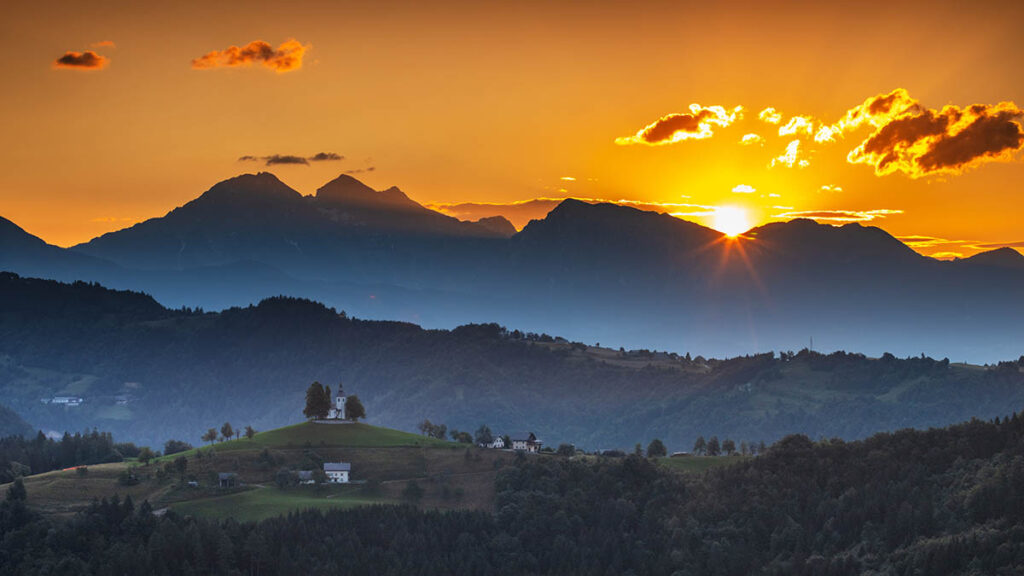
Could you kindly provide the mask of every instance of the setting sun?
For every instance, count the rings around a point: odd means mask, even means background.
[[[716,209],[713,218],[713,228],[731,237],[734,237],[750,229],[751,225],[746,210],[742,208],[734,206],[721,206]]]

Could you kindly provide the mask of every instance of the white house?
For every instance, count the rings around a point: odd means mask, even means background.
[[[299,484],[304,485],[310,485],[315,484],[315,480],[314,475],[312,470],[302,470],[297,473]]]
[[[334,405],[328,412],[328,419],[333,419],[344,420],[346,417],[346,406],[347,398],[345,395],[341,384],[339,384],[335,400]]]
[[[334,463],[328,462],[323,465],[324,471],[328,479],[328,483],[349,483],[349,476],[351,469],[351,464],[342,462]]]
[[[502,449],[506,448],[505,443],[503,437],[497,436],[490,444],[486,446],[493,449]]]
[[[543,443],[538,439],[534,433],[530,432],[529,433],[513,436],[510,438],[513,450],[520,450],[533,453],[538,452],[542,446]]]

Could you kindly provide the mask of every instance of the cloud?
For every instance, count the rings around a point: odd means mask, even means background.
[[[308,161],[305,157],[290,155],[275,155],[263,157],[267,166],[276,165],[299,164],[304,165],[308,165]]]
[[[965,255],[961,252],[949,251],[940,251],[930,254],[930,257],[937,259],[943,260],[947,260],[960,259]]]
[[[764,138],[756,133],[748,133],[743,136],[740,141],[740,144],[747,146],[756,144],[763,146],[764,142]]]
[[[814,133],[814,126],[815,122],[813,118],[806,116],[794,116],[784,125],[779,127],[778,132],[779,136],[786,136],[804,134],[811,137]]]
[[[192,61],[192,68],[201,70],[225,67],[247,67],[255,64],[259,64],[278,73],[290,72],[301,68],[304,54],[312,46],[302,44],[293,39],[289,39],[280,45],[276,50],[268,43],[261,40],[253,41],[243,47],[233,46],[221,51],[212,51]]]
[[[560,178],[560,180],[565,181],[572,182],[576,181],[576,178],[574,177],[568,176],[564,176]]]
[[[904,89],[900,88],[888,93],[867,98],[861,105],[849,110],[839,122],[828,127],[829,139],[820,141],[833,141],[835,137],[868,125],[874,131],[847,155],[849,163],[871,165],[879,176],[900,172],[914,178],[937,174],[957,174],[986,162],[1013,160],[1015,153],[1024,147],[1024,111],[1011,102],[1001,102],[995,105],[975,104],[962,108],[951,104],[937,110],[924,107]]]
[[[60,69],[70,69],[94,71],[104,69],[109,62],[109,59],[91,50],[87,50],[83,52],[68,51],[62,56],[55,60],[54,67]]]
[[[727,127],[737,120],[742,118],[742,106],[737,106],[730,111],[721,106],[702,107],[698,104],[690,104],[690,113],[675,113],[664,116],[641,129],[632,136],[615,138],[615,143],[619,145],[644,144],[653,146],[675,143],[691,139],[705,139],[713,136],[713,126]]]
[[[821,221],[842,223],[861,222],[867,222],[893,215],[904,214],[903,210],[879,209],[874,210],[823,210],[791,211],[773,215],[772,218],[786,219],[805,218]]]
[[[735,186],[732,190],[733,193],[737,193],[750,194],[756,192],[755,188],[749,185],[742,184]]]
[[[239,162],[252,161],[264,161],[266,166],[294,164],[309,166],[309,162],[340,161],[345,160],[344,156],[331,152],[321,152],[311,156],[306,157],[296,155],[280,154],[275,154],[263,156],[248,155],[244,155],[238,158]]]
[[[772,107],[769,107],[764,109],[758,114],[758,118],[763,121],[767,123],[774,124],[779,124],[782,119],[782,114],[778,112]]]
[[[102,48],[107,47],[112,48],[116,48],[116,44],[112,41],[108,40],[104,40],[91,44],[91,48]]]
[[[331,152],[321,152],[307,158],[309,159],[307,160],[316,162],[321,161],[339,161],[344,160],[344,156]]]
[[[842,187],[833,185],[823,185],[819,188],[819,192],[842,192]]]
[[[809,166],[809,161],[800,157],[801,153],[800,148],[800,140],[793,140],[787,145],[785,153],[774,158],[770,162],[769,167],[773,168],[777,166],[785,166],[791,168],[795,166],[799,168],[804,168]]]
[[[360,169],[353,169],[345,171],[345,174],[350,174],[348,175],[355,174],[366,173],[375,171],[374,165],[369,167]]]

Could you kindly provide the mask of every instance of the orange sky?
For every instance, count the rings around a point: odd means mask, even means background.
[[[395,184],[424,204],[499,203],[564,196],[693,205],[666,209],[710,225],[719,206],[738,207],[756,224],[806,211],[875,214],[872,222],[897,235],[947,239],[921,251],[971,254],[983,245],[1021,245],[1024,171],[1020,150],[1007,149],[993,162],[967,162],[965,169],[912,177],[901,171],[879,176],[872,164],[851,164],[846,157],[879,127],[865,125],[828,144],[803,135],[794,167],[771,163],[795,139],[757,117],[769,106],[783,114],[783,125],[798,114],[830,127],[868,99],[903,87],[921,114],[941,114],[942,107],[978,104],[1024,103],[1024,76],[1016,71],[1024,50],[1023,3],[857,3],[853,10],[822,3],[728,3],[729,9],[677,2],[373,2],[176,3],[158,7],[147,3],[50,3],[45,7],[6,7],[0,30],[6,48],[4,89],[0,91],[0,214],[54,244],[70,245],[167,211],[193,198],[216,182],[239,173],[268,169],[305,194],[345,170],[375,170],[356,175],[377,189]],[[662,145],[618,143],[669,114],[689,114],[691,104],[743,110],[728,125],[710,124],[711,136]],[[295,155],[309,157],[322,151],[341,154],[345,160],[265,167],[263,161],[238,161],[239,156]],[[738,144],[749,132],[762,136],[764,145]],[[99,70],[74,69],[81,59],[103,63]],[[1021,121],[1010,106],[1002,124]],[[742,184],[754,192],[732,192]]]

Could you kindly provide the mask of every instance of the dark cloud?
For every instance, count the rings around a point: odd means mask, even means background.
[[[371,166],[363,169],[354,169],[345,171],[345,174],[357,174],[371,172],[375,171],[375,167]]]
[[[304,53],[311,47],[300,43],[294,39],[290,39],[279,46],[276,50],[268,43],[261,40],[253,41],[243,47],[233,46],[221,51],[212,51],[199,58],[192,60],[192,68],[197,69],[208,69],[224,67],[247,67],[258,63],[279,73],[301,69]]]
[[[344,160],[344,156],[331,152],[321,152],[309,157],[308,160],[313,161],[339,161]]]
[[[926,108],[901,88],[888,94],[870,98],[861,105],[847,112],[846,118],[831,128],[849,131],[869,124],[875,131],[848,155],[848,162],[873,165],[878,175],[901,172],[915,178],[938,173],[957,173],[988,161],[1011,160],[1015,152],[1024,148],[1024,111],[1010,101],[992,105],[975,104],[964,108],[951,105],[938,110]]]
[[[104,68],[108,64],[109,59],[91,50],[87,50],[83,52],[68,51],[54,62],[55,68],[86,70],[99,70]]]
[[[344,156],[331,152],[321,152],[312,156],[306,157],[296,155],[284,154],[277,154],[262,156],[248,155],[244,155],[238,158],[238,161],[264,161],[266,166],[277,165],[297,164],[309,166],[309,162],[334,161],[340,161],[344,160]]]
[[[282,155],[274,154],[276,155],[264,156],[262,158],[267,166],[276,165],[281,165],[296,164],[307,165],[309,164],[306,158],[304,157],[292,155]]]
[[[713,134],[713,125],[724,127],[728,126],[742,117],[742,107],[737,107],[730,111],[721,106],[702,107],[697,104],[691,104],[689,113],[677,113],[669,114],[646,126],[632,136],[616,138],[615,142],[620,145],[639,144],[653,145],[668,144],[690,139],[703,139],[710,138]]]

